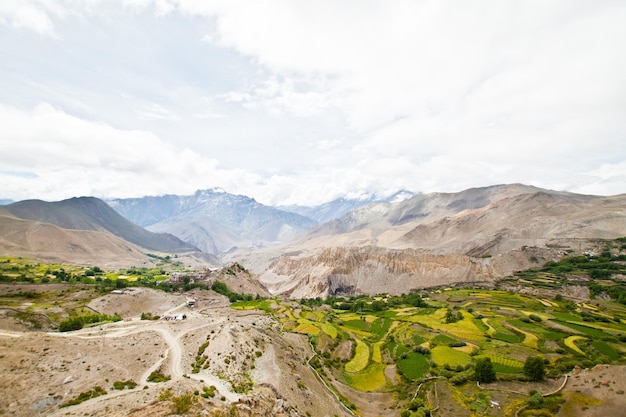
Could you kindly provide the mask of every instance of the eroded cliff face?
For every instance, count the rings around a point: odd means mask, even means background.
[[[461,255],[437,255],[413,249],[391,249],[370,246],[366,247],[347,247],[325,248],[315,255],[295,257],[282,256],[272,262],[266,271],[258,279],[273,293],[279,293],[293,298],[325,296],[340,294],[371,294],[384,293],[395,294],[406,293],[412,289],[448,285],[454,283],[492,281],[510,274],[521,267],[530,267],[541,259],[552,258],[551,252],[525,248],[490,258],[484,258]]]

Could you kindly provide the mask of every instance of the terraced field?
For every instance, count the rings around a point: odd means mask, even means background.
[[[498,378],[524,380],[524,360],[530,356],[544,356],[548,375],[557,376],[570,371],[576,365],[588,367],[598,363],[626,363],[626,307],[612,302],[576,303],[568,300],[540,298],[494,290],[447,289],[429,293],[428,302],[416,307],[396,302],[393,297],[379,296],[376,301],[385,303],[385,307],[376,311],[369,307],[373,300],[365,297],[329,300],[323,308],[278,300],[273,303],[285,330],[307,335],[318,349],[319,360],[314,363],[330,384],[343,384],[363,393],[401,393],[430,376],[442,377],[457,385],[474,378],[473,366],[479,358],[489,358]],[[352,345],[349,357],[336,351],[340,343],[344,346],[348,342]],[[345,310],[346,304],[359,304],[358,311]],[[598,321],[591,320],[588,311],[592,311]]]

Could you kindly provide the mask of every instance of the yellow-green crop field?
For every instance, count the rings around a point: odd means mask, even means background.
[[[386,365],[378,363],[372,364],[362,371],[356,373],[344,374],[344,376],[351,387],[363,392],[374,392],[384,388],[387,382],[384,372]]]
[[[334,326],[328,323],[320,323],[320,326],[323,332],[325,333],[333,339],[337,338],[338,332],[337,327]]]
[[[379,363],[382,363],[382,357],[381,348],[384,343],[383,341],[375,342],[372,346],[372,361]]]
[[[564,344],[569,348],[578,353],[582,355],[586,354],[577,346],[575,342],[581,340],[585,340],[588,338],[578,335],[573,335],[568,337],[564,340]]]
[[[459,351],[447,346],[437,346],[431,350],[431,355],[436,364],[440,366],[447,364],[453,367],[455,367],[459,365],[464,366],[472,361],[471,357],[467,354]]]
[[[319,327],[316,326],[311,323],[307,322],[304,322],[299,324],[299,325],[292,329],[292,331],[298,333],[302,333],[312,335],[317,335],[321,332],[320,331]]]
[[[508,357],[500,355],[488,354],[487,354],[483,356],[486,357],[490,358],[493,363],[497,363],[509,367],[522,369],[524,364],[524,363],[518,360]]]
[[[346,372],[355,373],[363,370],[369,364],[370,350],[367,344],[359,339],[355,339],[356,344],[354,357],[350,361],[345,364],[345,368]]]

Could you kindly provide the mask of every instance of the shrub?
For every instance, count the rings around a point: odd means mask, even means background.
[[[67,319],[60,322],[59,326],[59,330],[60,332],[64,332],[78,330],[82,329],[84,325],[83,321],[81,317],[75,316],[77,317],[71,317]]]
[[[496,376],[494,368],[490,358],[481,358],[476,361],[474,369],[474,375],[475,379],[479,382],[487,383],[492,382],[496,380]]]
[[[173,404],[173,412],[176,414],[181,415],[187,412],[193,405],[196,400],[192,393],[186,393],[179,396],[175,396],[172,398]]]
[[[204,398],[214,398],[215,396],[216,387],[212,385],[209,387],[203,386],[203,393],[201,396]]]
[[[117,390],[122,390],[126,388],[133,389],[138,385],[132,380],[128,380],[126,381],[115,381],[113,384],[113,388]]]
[[[68,401],[60,405],[60,407],[66,407],[79,404],[90,399],[95,398],[102,395],[106,395],[108,392],[99,386],[95,386],[92,390],[85,391],[79,394],[77,398]]]
[[[153,371],[149,376],[147,379],[148,382],[154,382],[156,383],[169,381],[172,378],[168,375],[165,375],[159,371]]]
[[[544,361],[541,357],[535,356],[530,356],[526,359],[523,370],[525,375],[529,378],[534,381],[540,381],[544,379],[545,375],[545,370]]]

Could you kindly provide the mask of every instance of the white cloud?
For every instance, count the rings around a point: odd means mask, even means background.
[[[275,76],[260,82],[243,91],[232,91],[221,96],[225,101],[231,103],[238,103],[247,109],[254,110],[259,109],[265,111],[274,116],[281,116],[307,118],[318,116],[332,109],[337,109],[340,101],[330,90],[325,84],[329,84],[320,79],[296,80],[292,78],[279,79]]]
[[[32,30],[41,35],[50,36],[56,36],[54,29],[54,25],[48,14],[49,8],[37,1],[19,0],[7,0],[0,3],[0,24],[20,29],[25,29]]]
[[[57,199],[80,195],[92,195],[106,197],[152,195],[176,192],[189,193],[197,189],[218,185],[236,191],[241,188],[249,189],[258,180],[257,176],[236,170],[220,169],[216,160],[208,158],[186,148],[180,149],[164,142],[153,134],[143,131],[116,129],[108,125],[79,119],[47,104],[40,104],[30,112],[0,105],[0,117],[7,132],[0,140],[3,151],[0,156],[0,165],[4,168],[0,174],[4,193],[14,199],[21,199],[36,196],[48,199]]]
[[[156,103],[151,103],[136,110],[138,117],[145,120],[179,120],[179,117],[169,110],[160,105]]]
[[[0,121],[1,130],[15,133],[9,140],[23,142],[3,164],[4,172],[29,172],[31,166],[39,166],[37,183],[62,190],[51,182],[72,166],[72,175],[90,177],[74,185],[113,193],[126,174],[148,188],[140,193],[173,192],[204,183],[253,196],[264,202],[319,202],[353,193],[371,192],[384,193],[403,188],[419,191],[449,191],[495,183],[516,182],[595,193],[624,193],[626,85],[626,2],[589,2],[580,0],[475,2],[443,1],[274,1],[254,2],[186,0],[127,0],[78,2],[69,0],[0,1],[0,30],[34,31],[50,43],[25,37],[24,50],[14,54],[0,81],[0,99],[5,113],[17,114],[14,121]],[[16,192],[36,180],[12,176],[11,181]],[[55,107],[21,111],[37,102],[51,102]],[[129,144],[154,149],[139,155]],[[182,174],[173,175],[162,166],[175,165]],[[91,150],[85,158],[77,155],[82,146]],[[64,53],[58,60],[47,50]],[[181,181],[183,174],[195,180]]]

